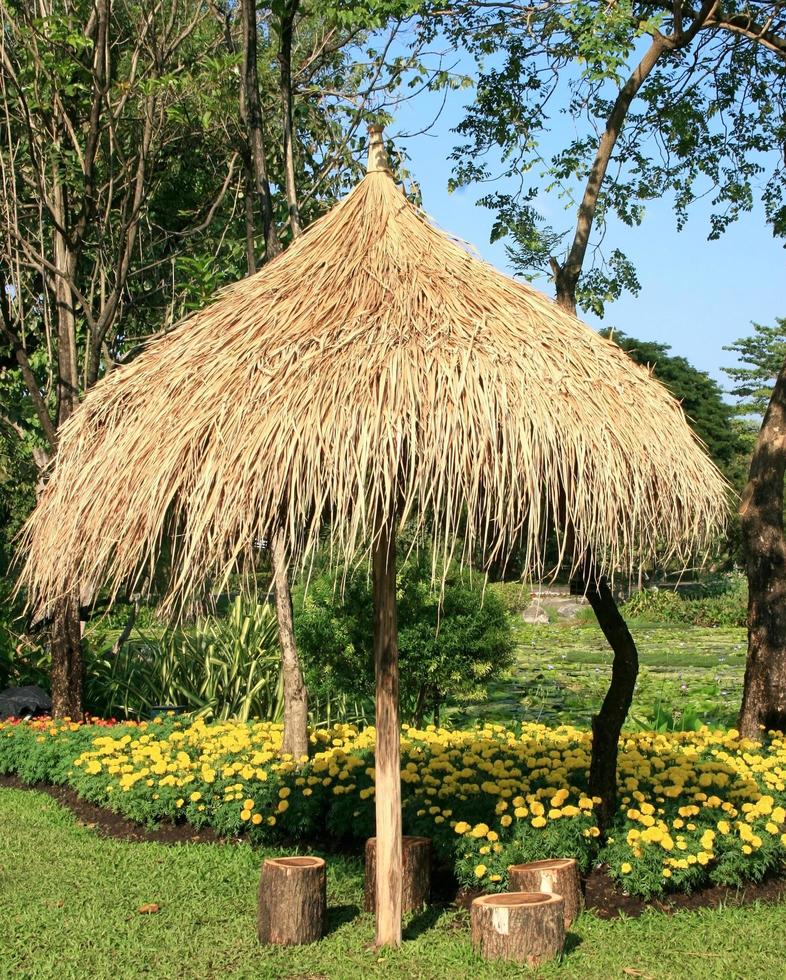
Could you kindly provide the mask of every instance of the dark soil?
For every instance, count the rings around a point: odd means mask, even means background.
[[[68,787],[41,783],[29,784],[22,781],[17,776],[0,775],[0,787],[34,790],[47,794],[74,814],[78,825],[84,826],[104,836],[135,842],[156,842],[168,844],[232,842],[227,838],[222,838],[210,828],[196,829],[188,824],[167,823],[163,822],[152,828],[148,828],[128,820],[118,814],[80,799],[74,790]]]
[[[772,876],[759,883],[752,883],[740,888],[731,886],[712,886],[697,890],[689,894],[675,893],[661,899],[646,900],[638,896],[626,895],[612,880],[604,867],[598,866],[583,881],[586,908],[593,911],[599,918],[612,919],[623,915],[630,918],[636,918],[649,908],[669,914],[682,910],[715,909],[722,907],[749,905],[756,902],[777,903],[786,901],[786,878]],[[469,908],[473,899],[487,893],[477,890],[461,889],[456,896],[455,903],[462,908]]]
[[[750,883],[744,887],[714,886],[698,890],[690,894],[677,893],[662,899],[645,900],[641,897],[626,895],[612,880],[602,866],[593,869],[584,881],[586,907],[601,918],[608,919],[623,915],[632,918],[638,917],[649,907],[669,914],[677,911],[747,905],[760,901],[770,903],[786,902],[786,878],[773,876],[757,884]],[[166,844],[201,843],[237,843],[239,838],[222,838],[208,827],[197,831],[191,825],[163,822],[152,828],[146,828],[110,811],[81,800],[72,788],[41,783],[27,785],[16,776],[0,775],[0,788],[31,789],[47,794],[74,814],[78,824],[105,836],[132,842],[154,842]],[[461,889],[457,892],[446,876],[435,869],[434,894],[448,902],[451,894],[456,907],[468,909],[473,899],[487,893],[480,890]]]

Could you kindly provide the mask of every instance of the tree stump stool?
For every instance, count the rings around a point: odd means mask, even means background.
[[[402,872],[402,914],[419,910],[428,903],[430,894],[431,858],[431,839],[426,837],[404,836],[402,840],[403,867]],[[365,850],[364,907],[367,912],[376,912],[376,837],[367,839]]]
[[[520,891],[555,893],[562,896],[564,903],[565,930],[569,930],[584,905],[577,862],[574,858],[557,858],[509,866],[509,887],[511,892]]]
[[[322,938],[326,928],[327,909],[325,861],[321,858],[304,856],[266,859],[263,863],[261,872],[258,899],[258,936],[261,944],[298,945],[312,943]]]
[[[560,895],[535,892],[515,892],[482,896],[474,900],[471,907],[471,935],[473,947],[486,959],[504,959],[534,966],[554,958],[562,951],[565,939],[563,900]]]

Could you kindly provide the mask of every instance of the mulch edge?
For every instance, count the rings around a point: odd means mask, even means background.
[[[665,898],[648,900],[624,893],[611,878],[604,866],[596,866],[583,881],[585,908],[604,920],[620,917],[637,918],[650,909],[669,915],[682,911],[748,906],[760,902],[775,904],[786,902],[786,877],[773,875],[758,883],[751,883],[742,887],[712,886],[689,893],[674,893]],[[16,775],[0,775],[0,788],[27,790],[45,793],[74,815],[77,824],[108,838],[134,843],[152,842],[168,845],[197,844],[237,844],[245,842],[243,838],[219,836],[212,828],[196,829],[185,823],[162,822],[154,827],[144,827],[112,811],[82,800],[71,787],[41,782],[25,783]],[[487,893],[481,890],[459,889],[450,904],[462,909],[468,909],[475,898]]]

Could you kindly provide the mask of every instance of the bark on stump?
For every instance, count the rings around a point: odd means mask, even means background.
[[[403,836],[402,841],[403,860],[402,905],[402,914],[419,910],[428,904],[430,895],[431,859],[431,839],[425,837]],[[376,836],[367,840],[365,850],[364,907],[367,912],[376,912],[376,884],[377,846]]]
[[[512,892],[539,892],[562,895],[564,903],[564,919],[565,929],[569,930],[583,906],[583,899],[577,861],[571,858],[558,858],[509,866],[509,887]]]
[[[514,892],[505,894],[485,895],[474,900],[471,907],[471,931],[473,947],[486,959],[504,959],[534,966],[554,958],[561,952],[565,941],[564,904],[561,895],[536,892]]]
[[[258,917],[258,936],[261,944],[298,945],[312,943],[322,938],[325,932],[327,912],[326,881],[326,868],[324,859],[313,857],[269,858],[263,862],[259,888]]]

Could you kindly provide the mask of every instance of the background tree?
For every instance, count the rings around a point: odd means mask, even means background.
[[[777,318],[774,326],[765,326],[753,322],[753,334],[738,340],[723,349],[737,353],[740,364],[722,369],[734,383],[729,392],[738,399],[735,409],[739,416],[762,418],[766,412],[779,372],[786,358],[786,318]]]
[[[718,0],[706,0],[689,7],[681,1],[566,4],[550,0],[540,5],[464,3],[438,11],[429,30],[442,31],[474,55],[479,70],[477,97],[458,129],[467,140],[456,149],[454,186],[506,175],[519,191],[491,193],[482,202],[496,210],[495,237],[512,236],[511,259],[527,276],[551,271],[559,304],[573,312],[579,304],[602,315],[605,302],[639,286],[634,267],[618,248],[604,259],[602,245],[607,216],[615,214],[628,225],[642,222],[646,200],[672,193],[679,227],[686,220],[690,204],[710,185],[715,187],[710,237],[717,237],[742,211],[750,209],[763,166],[759,154],[785,139],[786,20],[781,2],[724,5]],[[616,796],[616,764],[619,732],[632,700],[638,669],[637,649],[606,582],[598,580],[592,555],[586,555],[580,573],[590,603],[614,653],[610,690],[593,722],[592,789],[603,797],[601,824],[612,814]],[[546,192],[564,194],[576,216],[573,234],[544,225],[534,203],[540,187],[524,183],[529,172],[537,173]],[[786,229],[781,160],[776,158],[762,193],[766,213],[777,232]],[[546,160],[541,148],[555,106],[572,117],[578,135]]]
[[[40,463],[56,450],[58,428],[68,420],[83,392],[114,364],[135,320],[145,332],[144,310],[156,305],[159,320],[174,316],[177,303],[160,268],[172,263],[188,237],[188,225],[221,204],[231,170],[224,154],[214,154],[205,98],[219,97],[223,64],[212,56],[219,38],[200,3],[172,0],[152,8],[142,4],[114,5],[109,1],[61,3],[39,0],[34,4],[0,3],[2,27],[0,89],[3,121],[0,199],[0,314],[11,385],[23,386],[27,407],[19,406],[16,420],[37,445]],[[55,714],[80,716],[82,674],[79,596],[65,596],[54,607],[51,631],[53,701]],[[181,194],[175,214],[168,196],[176,167],[191,168],[201,194],[198,206]]]

